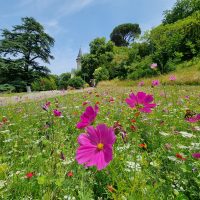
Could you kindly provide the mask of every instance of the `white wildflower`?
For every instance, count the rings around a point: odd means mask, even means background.
[[[183,131],[178,132],[184,137],[187,138],[197,137],[196,136],[190,133]]]

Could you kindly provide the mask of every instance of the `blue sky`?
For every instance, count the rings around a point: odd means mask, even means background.
[[[55,39],[55,45],[51,52],[55,58],[48,66],[53,73],[58,74],[65,72],[70,72],[72,68],[76,67],[76,63],[75,60],[77,56],[79,48],[82,47],[83,54],[89,52],[89,42],[98,37],[106,37],[108,40],[110,34],[115,26],[124,23],[138,23],[143,31],[148,30],[160,23],[163,17],[162,15],[164,10],[169,9],[173,6],[176,0],[8,0],[4,1],[2,0],[0,7],[0,29],[6,28],[11,29],[13,25],[21,24],[21,17],[33,17],[45,27],[45,31]]]

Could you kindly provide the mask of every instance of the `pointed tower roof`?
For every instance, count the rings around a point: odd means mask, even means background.
[[[82,56],[82,51],[80,47],[79,52],[77,58],[81,58]]]

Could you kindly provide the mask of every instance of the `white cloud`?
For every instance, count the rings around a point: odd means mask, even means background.
[[[74,0],[70,2],[68,1],[67,1],[59,7],[61,8],[59,10],[58,8],[57,14],[57,18],[60,18],[67,15],[73,14],[80,11],[88,6],[94,2],[94,0]]]
[[[53,10],[52,15],[52,17],[58,19],[64,16],[71,14],[73,14],[80,11],[93,3],[96,0],[41,0],[20,0],[19,7],[28,9],[29,10],[34,10],[34,12],[48,10]]]

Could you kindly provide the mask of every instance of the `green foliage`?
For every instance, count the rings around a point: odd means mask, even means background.
[[[25,81],[19,79],[17,80],[16,78],[15,80],[8,82],[15,87],[15,92],[25,92],[26,90],[26,85],[27,85]]]
[[[145,58],[137,62],[132,63],[129,67],[127,67],[128,74],[127,78],[132,80],[136,80],[143,77],[149,77],[153,75],[157,75],[159,72],[159,71],[151,69],[150,67],[150,63],[152,63],[152,59],[151,56],[146,56]]]
[[[40,78],[39,80],[34,81],[31,85],[33,90],[36,91],[43,91],[52,90],[56,90],[57,88],[56,82],[55,82],[54,78],[50,77],[46,78],[48,77],[44,78]]]
[[[68,85],[70,86],[77,89],[83,88],[85,83],[83,79],[80,77],[74,77],[70,79],[69,78]]]
[[[98,83],[100,81],[104,80],[108,80],[109,78],[109,74],[108,70],[104,67],[100,67],[96,69],[95,70],[93,75],[97,82]]]
[[[110,66],[113,58],[114,45],[113,44],[111,41],[106,42],[106,40],[103,36],[103,38],[97,38],[93,40],[90,44],[90,53],[88,54],[83,55],[83,56],[81,59],[81,76],[85,81],[89,83],[91,78],[92,80],[93,78],[93,74],[95,70],[96,69],[100,66]]]
[[[185,18],[191,15],[195,12],[200,10],[200,0],[177,0],[177,1],[171,10],[168,10],[164,11],[164,17],[163,22],[164,24],[168,24],[173,23],[177,21]]]
[[[58,89],[59,83],[59,76],[54,74],[50,74],[46,77],[51,78],[54,80],[57,87]]]
[[[3,92],[10,92],[8,93],[15,91],[15,87],[13,85],[7,84],[0,84],[0,93]]]
[[[71,74],[69,73],[63,73],[59,76],[59,80],[58,85],[59,89],[67,89],[68,85],[68,82],[71,77]]]
[[[39,65],[38,59],[45,63],[49,63],[50,59],[53,59],[50,49],[54,44],[54,39],[44,32],[44,27],[33,18],[24,17],[26,18],[22,18],[22,24],[20,25],[13,26],[13,29],[10,31],[6,29],[2,30],[2,35],[3,39],[0,48],[0,68],[4,68],[0,70],[1,73],[3,70],[3,76],[7,79],[3,81],[9,82],[11,80],[21,79],[27,83],[25,84],[29,84],[35,80],[35,78],[46,75],[50,72],[48,68],[44,66]],[[18,70],[17,74],[13,73]],[[8,70],[10,75],[8,76]]]
[[[141,30],[138,24],[126,23],[127,24],[122,24],[115,27],[110,35],[110,40],[114,42],[116,46],[127,46],[132,42],[133,42],[135,38],[141,34]]]
[[[151,31],[150,38],[151,44],[153,48],[153,61],[157,63],[159,68],[162,73],[170,71],[170,68],[168,64],[169,61],[174,63],[179,62],[183,60],[188,60],[198,55],[200,51],[200,11],[182,20],[180,20],[173,24],[161,25],[157,27]]]

